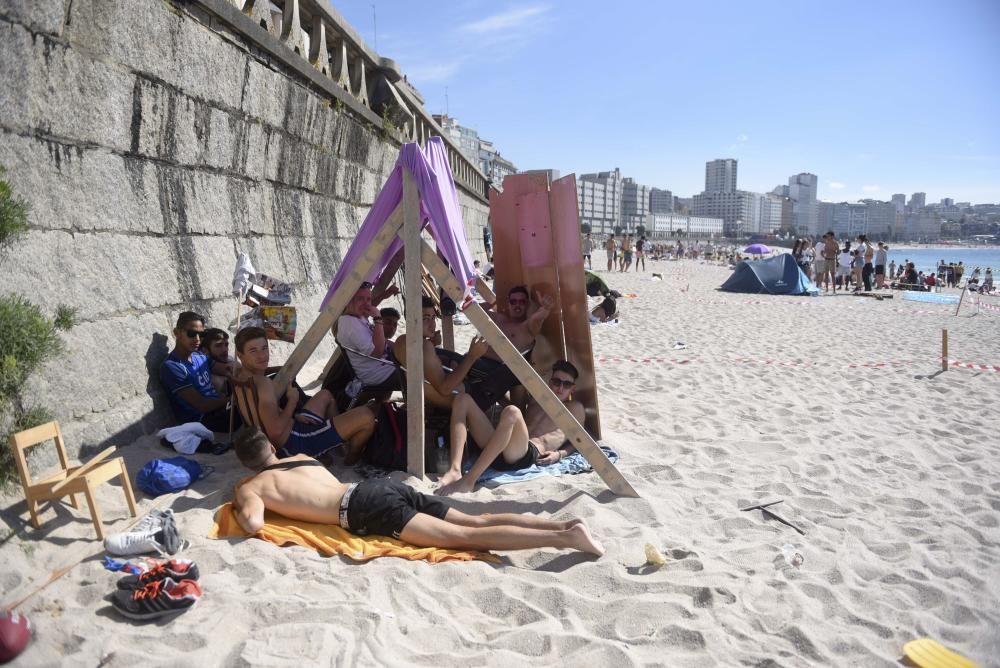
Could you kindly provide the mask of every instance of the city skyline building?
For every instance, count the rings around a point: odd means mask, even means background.
[[[589,225],[593,233],[610,234],[621,225],[621,206],[623,181],[620,170],[617,166],[613,171],[582,174],[577,179],[578,208],[580,223]]]
[[[786,194],[792,201],[792,227],[798,235],[812,235],[821,234],[818,213],[818,177],[810,173],[799,173],[788,178],[788,189]]]
[[[652,214],[665,214],[674,212],[674,197],[672,191],[653,187],[650,191],[650,196],[649,209]]]
[[[630,177],[623,178],[622,189],[621,220],[621,225],[626,232],[631,232],[644,223],[647,216],[650,212],[651,188],[637,183]]]
[[[922,192],[916,192],[912,194],[908,205],[911,211],[915,212],[925,207],[926,205],[926,193]]]
[[[716,159],[706,163],[705,174],[705,193],[723,192],[730,193],[737,191],[737,171],[738,167],[736,159]]]

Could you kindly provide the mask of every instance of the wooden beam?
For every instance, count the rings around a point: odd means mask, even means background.
[[[476,287],[477,291],[487,304],[496,304],[496,295],[488,284],[481,278],[477,276],[476,281]]]
[[[425,477],[424,440],[424,401],[423,378],[424,374],[422,322],[422,287],[420,199],[413,178],[408,169],[404,168],[403,210],[404,271],[405,281],[406,358],[407,366],[406,380],[407,432],[407,471],[421,479]]]
[[[540,377],[478,303],[472,303],[463,311],[501,359],[514,373],[544,411],[563,432],[576,449],[583,455],[606,484],[614,493],[621,496],[638,497],[637,493],[610,461],[592,438],[550,389],[545,381]],[[428,267],[438,283],[459,304],[463,298],[464,291],[450,271],[427,243],[422,243],[422,262]]]
[[[397,206],[393,213],[389,216],[374,239],[331,297],[324,308],[295,348],[275,378],[274,383],[277,392],[282,395],[290,380],[294,379],[319,344],[331,329],[372,269],[380,260],[395,238],[403,222],[403,206]]]
[[[441,327],[442,339],[442,345],[446,350],[453,351],[455,350],[454,332],[454,325],[453,316],[445,315],[442,312],[442,323]]]

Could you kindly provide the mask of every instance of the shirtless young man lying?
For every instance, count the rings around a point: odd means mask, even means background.
[[[504,407],[495,430],[486,415],[468,395],[458,395],[453,403],[451,419],[451,453],[450,468],[440,479],[441,484],[436,493],[446,495],[474,490],[476,481],[489,466],[501,470],[519,470],[535,464],[544,465],[554,464],[575,450],[566,440],[565,436],[536,402],[530,401],[524,413],[515,406]],[[560,360],[554,364],[549,382],[550,388],[582,425],[585,418],[585,411],[581,402],[569,399],[579,374],[577,369],[568,361]],[[460,468],[469,431],[480,453],[470,470],[463,476]]]
[[[259,430],[247,429],[236,441],[236,453],[242,463],[258,473],[237,488],[234,504],[239,524],[246,532],[255,533],[263,527],[265,509],[291,518],[314,523],[337,525],[357,535],[375,534],[393,537],[416,546],[479,550],[510,550],[549,547],[579,550],[600,556],[605,550],[581,520],[558,521],[511,513],[469,515],[450,508],[440,499],[423,495],[404,484],[390,479],[369,479],[349,485],[342,483],[315,459],[300,455],[278,460],[274,447]]]

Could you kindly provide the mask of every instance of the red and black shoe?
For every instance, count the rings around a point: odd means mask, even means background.
[[[122,615],[135,620],[148,620],[183,612],[194,606],[203,594],[202,589],[195,580],[184,580],[177,582],[167,577],[161,580],[150,583],[145,588],[132,591],[124,590],[117,590],[112,597],[112,605]]]
[[[145,588],[150,583],[159,581],[169,577],[177,582],[184,580],[199,580],[199,574],[198,566],[194,561],[183,559],[173,559],[164,562],[141,574],[125,576],[117,582],[118,589],[131,591]]]

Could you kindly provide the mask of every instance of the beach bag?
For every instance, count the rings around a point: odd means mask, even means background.
[[[362,458],[364,462],[373,466],[387,470],[396,470],[405,471],[407,466],[406,434],[407,430],[405,409],[390,402],[379,404],[376,412],[377,422],[375,430],[363,453]]]
[[[202,476],[202,467],[197,461],[181,456],[164,459],[154,459],[147,463],[139,472],[136,479],[137,486],[144,492],[153,497],[168,493],[176,492],[185,489]]]

